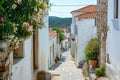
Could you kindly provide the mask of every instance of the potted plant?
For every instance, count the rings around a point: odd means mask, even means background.
[[[7,70],[7,66],[0,66],[0,72],[6,72]]]
[[[86,61],[90,61],[89,62],[92,67],[96,67],[98,61],[99,51],[100,47],[99,49],[99,42],[97,38],[92,39],[90,40],[85,48],[85,57]]]
[[[106,72],[105,74],[105,66],[101,66],[95,70],[95,72],[96,78],[97,78],[105,76]]]

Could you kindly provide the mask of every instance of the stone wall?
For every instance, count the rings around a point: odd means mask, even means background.
[[[105,65],[106,61],[106,41],[108,28],[107,23],[107,7],[108,5],[107,0],[97,0],[98,11],[97,14],[97,33],[98,39],[99,39],[101,44],[100,47],[101,47],[100,54],[100,64],[101,64]]]

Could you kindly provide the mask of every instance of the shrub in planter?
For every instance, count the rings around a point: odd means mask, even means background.
[[[95,70],[96,78],[102,77],[105,76],[106,72],[105,74],[105,66],[101,66]]]
[[[95,39],[91,39],[88,43],[85,48],[85,60],[88,61],[90,60],[90,64],[92,62],[94,64],[96,64],[94,65],[91,64],[94,68],[95,66],[97,63],[98,58],[99,54],[100,47],[99,46],[99,42],[97,38],[93,38]],[[95,60],[95,61],[94,62],[94,60]]]

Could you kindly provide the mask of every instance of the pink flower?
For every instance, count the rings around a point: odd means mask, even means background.
[[[4,22],[4,17],[1,17],[1,21]]]
[[[29,23],[28,22],[24,22],[23,25],[23,27],[25,27],[27,31],[31,31],[31,28]]]
[[[31,29],[30,28],[30,26],[28,22],[26,26],[27,30]]]

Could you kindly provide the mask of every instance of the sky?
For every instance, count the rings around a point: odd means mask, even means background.
[[[67,17],[71,17],[72,16],[70,12],[74,10],[78,9],[91,4],[96,4],[97,2],[97,0],[50,0],[51,5],[52,3],[51,10],[49,12],[49,16],[55,16],[64,18]],[[72,5],[70,6],[62,6],[64,5]],[[75,6],[78,5],[80,6]],[[55,5],[56,5],[56,6],[55,7]]]

